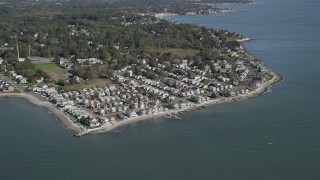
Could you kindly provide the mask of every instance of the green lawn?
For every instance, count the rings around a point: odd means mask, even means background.
[[[274,76],[273,72],[269,71],[267,74],[266,80],[267,79],[269,81],[273,79],[274,77]]]
[[[40,64],[35,64],[36,68],[42,70],[48,74],[53,80],[57,81],[61,80],[65,80],[69,78],[69,74],[70,75],[66,69],[64,69],[56,64],[57,63],[38,63]]]
[[[12,92],[15,93],[21,93],[20,90],[16,89]]]
[[[38,63],[40,64],[35,64],[36,68],[43,70],[57,70],[61,68],[62,67],[60,67],[55,63]]]

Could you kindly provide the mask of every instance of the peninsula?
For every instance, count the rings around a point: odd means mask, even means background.
[[[161,9],[168,13],[168,8],[159,5],[150,7],[155,9],[152,14],[143,8],[131,7],[120,5],[116,2],[94,1],[90,3],[79,1],[39,1],[31,3],[27,0],[23,3],[19,1],[6,1],[0,5],[2,19],[0,30],[0,97],[17,97],[26,99],[30,102],[47,108],[56,116],[63,126],[80,136],[90,133],[110,131],[120,126],[143,120],[166,116],[170,118],[177,118],[179,113],[201,108],[210,105],[241,100],[262,94],[273,84],[282,80],[281,76],[267,67],[259,60],[248,53],[240,43],[250,40],[236,33],[223,30],[178,23],[154,17],[158,13],[162,13]],[[248,1],[240,1],[222,0],[218,3],[252,3]],[[202,8],[198,3],[185,3],[192,9]],[[179,5],[170,1],[172,7]],[[202,3],[215,3],[207,0]],[[20,12],[13,11],[18,8]]]

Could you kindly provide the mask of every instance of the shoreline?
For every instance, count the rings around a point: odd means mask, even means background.
[[[216,99],[213,99],[204,103],[199,104],[195,104],[191,106],[185,108],[173,110],[168,111],[155,114],[146,115],[129,118],[121,121],[115,121],[111,124],[105,124],[98,128],[94,129],[84,129],[80,126],[72,121],[66,114],[55,107],[49,102],[42,102],[37,99],[33,95],[25,93],[0,93],[0,97],[18,98],[22,98],[33,104],[47,108],[50,112],[53,115],[57,118],[59,123],[65,128],[70,131],[74,133],[74,136],[79,137],[89,134],[94,133],[106,133],[111,131],[119,127],[146,120],[162,118],[166,116],[171,117],[176,117],[175,115],[199,109],[217,104],[239,101],[258,96],[267,93],[274,83],[275,84],[280,83],[284,78],[278,73],[268,68],[274,75],[273,79],[270,80],[264,83],[259,87],[255,89],[247,94],[243,94],[232,97],[224,97]],[[252,40],[249,38],[243,38],[245,39],[236,40],[241,43],[240,46],[251,58],[256,58],[246,50],[242,43]],[[264,65],[264,64],[261,60],[260,62]]]
[[[272,86],[272,85],[277,84],[283,81],[285,79],[280,74],[268,68],[274,75],[273,79],[269,80],[269,81],[264,83],[259,87],[255,89],[247,94],[242,95],[238,95],[234,97],[225,97],[211,100],[205,103],[197,104],[181,109],[174,110],[170,110],[166,112],[160,112],[162,113],[148,115],[140,116],[129,118],[119,122],[116,121],[114,124],[110,125],[103,125],[99,128],[95,129],[91,129],[79,134],[78,134],[74,136],[80,137],[87,134],[94,133],[106,133],[111,131],[119,127],[130,124],[139,122],[145,120],[156,119],[161,118],[167,116],[171,117],[170,116],[199,109],[202,108],[215,105],[215,104],[219,104],[231,102],[240,101],[250,98],[262,95],[268,92]],[[245,52],[249,56],[253,58],[256,58],[252,54],[247,51],[243,45],[244,42],[247,42],[252,40],[252,39],[245,37],[247,38],[236,40],[241,43],[240,46]],[[260,62],[265,66],[263,62],[261,60]]]
[[[160,19],[170,16],[176,16],[179,14],[171,13],[155,13],[153,16]]]
[[[42,102],[37,99],[33,96],[29,94],[23,93],[0,93],[0,97],[17,98],[21,98],[26,100],[30,103],[34,104],[38,106],[44,107],[49,110],[52,115],[56,117],[59,123],[65,128],[70,131],[74,133],[74,136],[79,137],[84,136],[82,135],[101,133],[106,133],[123,126],[142,121],[147,120],[162,118],[168,116],[168,117],[183,113],[192,111],[211,106],[218,104],[233,102],[240,101],[253,97],[259,96],[267,93],[270,88],[274,84],[282,82],[284,78],[279,74],[273,71],[274,75],[274,78],[248,94],[235,96],[236,97],[225,97],[211,100],[205,103],[197,104],[181,109],[174,110],[170,110],[166,112],[162,112],[157,114],[153,114],[129,118],[122,121],[117,121],[111,125],[103,125],[99,128],[93,129],[83,129],[78,125],[73,122],[69,117],[55,107],[49,102]]]
[[[233,3],[195,3],[198,4],[213,6],[217,6],[236,5],[251,5],[256,3],[254,2],[240,3],[235,2]],[[161,12],[157,12],[159,13],[155,13],[151,15],[157,18],[161,18],[159,19],[166,18],[168,16],[178,16],[182,14],[173,13]],[[213,14],[228,13],[235,13],[239,11],[231,9],[226,8],[228,9],[222,9],[221,11],[209,12],[208,14]],[[195,13],[196,14],[185,14],[182,16],[189,16],[200,15],[202,14],[197,14],[194,12],[190,11],[193,13]],[[203,15],[207,15],[207,14],[203,14]]]
[[[46,108],[48,111],[49,109],[50,114],[54,116],[61,125],[66,129],[74,133],[81,133],[85,131],[84,129],[83,129],[72,121],[70,118],[61,111],[55,107],[49,102],[42,102],[37,99],[32,95],[24,93],[0,93],[0,98],[6,98],[4,97],[11,98],[21,98],[27,100],[29,103]]]
[[[174,110],[170,110],[166,112],[160,112],[162,113],[148,115],[140,116],[129,118],[119,122],[117,122],[111,125],[103,125],[99,128],[95,129],[91,129],[79,134],[74,135],[80,137],[87,134],[96,133],[106,133],[111,131],[119,127],[142,121],[147,120],[162,118],[168,116],[168,117],[177,115],[185,112],[189,112],[195,110],[218,104],[233,102],[240,101],[250,98],[262,95],[268,92],[272,85],[282,82],[284,78],[279,74],[273,71],[272,71],[274,74],[274,78],[253,91],[247,94],[235,96],[236,97],[225,97],[211,100],[205,103],[197,104],[181,109]]]
[[[247,42],[252,40],[253,39],[247,37],[242,39],[237,39],[237,42],[241,43]],[[242,43],[241,45],[243,47]],[[246,52],[248,53],[247,50]]]

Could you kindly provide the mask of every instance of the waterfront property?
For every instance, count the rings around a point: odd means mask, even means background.
[[[0,92],[9,93],[10,93],[15,91],[15,87],[13,86],[9,83],[4,80],[0,79]]]
[[[184,60],[177,64],[171,65],[180,71],[190,70],[195,74],[191,78],[188,74],[167,72],[167,76],[160,76],[154,79],[141,75],[136,75],[134,69],[138,64],[128,66],[122,69],[115,71],[113,75],[113,84],[69,91],[58,92],[54,86],[52,87],[45,85],[29,87],[30,90],[39,94],[50,101],[54,106],[67,114],[72,119],[80,125],[89,130],[89,132],[125,122],[130,122],[131,119],[148,117],[184,111],[191,108],[206,105],[212,103],[227,101],[231,98],[235,100],[244,97],[251,96],[262,91],[269,85],[279,80],[278,75],[265,68],[262,64],[247,56],[242,56],[235,62],[235,66],[223,61],[213,61],[213,67],[217,69],[225,69],[225,71],[233,71],[237,73],[237,77],[232,80],[221,74],[213,78],[209,78],[212,72],[211,67],[207,66],[205,70],[201,70]],[[141,61],[144,71],[155,70],[164,68],[159,66],[155,69],[150,66],[147,60]],[[269,80],[266,78],[268,73],[273,73],[277,78]],[[242,84],[247,81],[251,83],[247,85]],[[238,51],[245,54],[242,50]],[[252,78],[250,81],[248,77]]]

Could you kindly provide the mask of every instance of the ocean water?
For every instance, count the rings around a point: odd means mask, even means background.
[[[57,123],[56,119],[48,113],[46,109],[30,104],[24,100],[13,98],[0,98],[0,179],[147,179],[180,179],[257,180],[290,180],[311,180],[320,179],[320,76],[319,72],[320,62],[319,56],[320,48],[320,0],[257,0],[255,5],[231,6],[241,11],[235,14],[225,14],[200,16],[173,16],[168,18],[176,21],[226,29],[240,33],[253,39],[251,42],[245,43],[245,47],[269,66],[284,76],[283,82],[272,87],[272,93],[239,102],[223,104],[181,115],[182,120],[161,119],[146,121],[121,128],[110,134],[92,135],[76,138]]]

